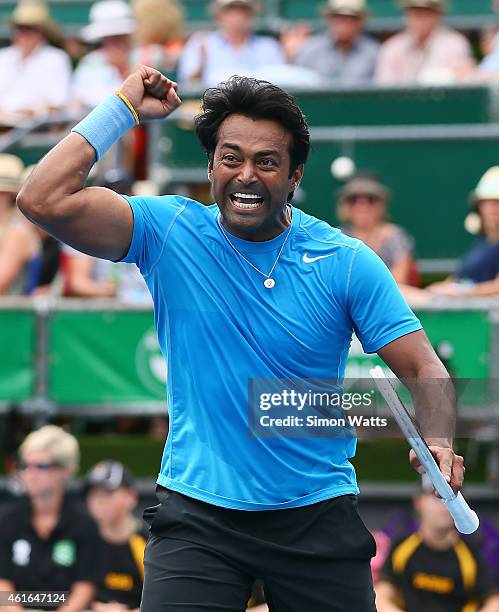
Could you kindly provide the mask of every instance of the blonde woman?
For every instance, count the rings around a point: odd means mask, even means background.
[[[53,601],[59,605],[50,608],[64,606],[65,612],[76,612],[86,609],[94,596],[96,581],[100,578],[99,559],[100,541],[95,523],[80,504],[70,499],[66,493],[66,485],[77,471],[79,462],[79,450],[77,441],[73,436],[57,426],[48,425],[27,435],[19,450],[19,474],[26,491],[27,498],[17,501],[4,515],[0,527],[0,591],[66,592],[66,596]],[[4,610],[21,610],[31,607],[46,609],[41,601],[31,603],[21,601],[18,605],[9,606]]]
[[[137,26],[137,47],[134,51],[134,65],[143,64],[154,67],[165,74],[174,74],[178,61],[184,45],[184,14],[182,8],[176,0],[134,0],[133,8]]]

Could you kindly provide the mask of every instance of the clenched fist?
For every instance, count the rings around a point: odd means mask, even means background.
[[[141,65],[125,80],[121,89],[122,93],[127,97],[137,112],[141,121],[151,119],[162,119],[168,116],[172,112],[182,103],[177,93],[177,84],[165,77],[157,70],[147,66]]]

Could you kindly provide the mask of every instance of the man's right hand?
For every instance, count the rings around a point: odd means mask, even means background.
[[[137,69],[124,81],[121,91],[129,100],[137,112],[141,120],[164,119],[170,114],[182,103],[177,93],[177,83],[168,79],[157,70],[147,66],[142,65]]]
[[[31,220],[63,242],[86,254],[115,261],[121,259],[127,253],[132,237],[134,224],[133,213],[128,203],[122,197],[110,190],[97,187],[85,188],[85,182],[92,166],[95,162],[95,148],[79,133],[72,133],[65,138],[41,160],[30,176],[17,198],[18,207]],[[141,119],[165,118],[181,103],[176,91],[177,85],[152,68],[141,66],[124,81],[121,92],[133,106]]]

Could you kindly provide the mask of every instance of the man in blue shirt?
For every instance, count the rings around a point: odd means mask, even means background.
[[[234,74],[253,75],[261,69],[268,66],[282,66],[285,62],[283,52],[278,42],[273,37],[257,35],[253,32],[253,23],[258,3],[254,0],[215,0],[211,6],[219,28],[212,32],[198,32],[193,34],[187,43],[181,56],[178,69],[178,82],[200,82],[206,86],[212,86]]]
[[[379,48],[379,43],[364,33],[365,20],[367,16],[366,6],[364,0],[328,0],[324,13],[328,23],[328,31],[321,32],[303,41],[302,45],[298,40],[296,52],[292,54],[291,60],[294,64],[314,70],[320,74],[323,78],[337,85],[351,85],[368,83],[373,79]],[[283,44],[289,38],[290,34],[285,34]]]
[[[206,92],[195,129],[208,157],[208,173],[216,203],[207,207],[181,196],[123,198],[103,188],[83,188],[90,167],[138,118],[165,117],[180,104],[175,84],[144,65],[126,80],[122,89],[99,106],[44,158],[19,196],[18,205],[26,215],[75,248],[101,258],[134,262],[140,269],[153,296],[159,341],[168,366],[167,396],[170,414],[170,429],[157,482],[160,504],[144,513],[152,529],[145,556],[145,580],[141,610],[243,610],[255,577],[265,581],[270,610],[375,611],[369,563],[375,544],[356,511],[357,484],[350,458],[355,454],[355,437],[347,428],[334,437],[315,429],[303,431],[297,416],[308,385],[329,391],[342,381],[351,338],[354,330],[367,352],[377,352],[399,377],[417,380],[413,393],[422,430],[450,484],[457,490],[463,482],[463,459],[452,452],[453,394],[437,411],[424,409],[429,399],[424,382],[429,379],[449,378],[382,261],[362,243],[291,206],[292,197],[301,180],[310,145],[306,120],[291,96],[267,82],[237,76]],[[269,432],[249,426],[285,407],[291,428],[281,429],[278,420]],[[336,411],[318,406],[330,422]],[[422,471],[413,454],[410,462]]]

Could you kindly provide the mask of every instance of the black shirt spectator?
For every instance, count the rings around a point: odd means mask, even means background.
[[[146,545],[147,533],[144,523],[132,514],[139,500],[133,476],[126,466],[117,461],[106,460],[98,463],[91,469],[86,478],[87,492],[87,506],[92,516],[96,520],[103,543],[102,561],[104,572],[103,580],[99,584],[92,606],[96,612],[113,609],[115,603],[122,608],[139,612],[144,575],[144,550]]]
[[[59,522],[47,538],[43,539],[35,532],[31,521],[32,513],[29,500],[25,498],[14,503],[2,516],[0,527],[0,578],[12,581],[17,591],[69,591],[74,582],[85,581],[96,583],[101,579],[100,560],[100,550],[101,543],[95,523],[81,504],[66,495],[61,508]],[[34,608],[40,609],[40,604],[33,604]]]
[[[402,609],[408,612],[455,612],[459,610],[477,610],[479,602],[483,602],[487,596],[495,590],[493,580],[478,550],[464,539],[458,539],[453,546],[445,550],[437,550],[429,547],[417,532],[394,543],[381,572],[380,580],[387,580],[395,586],[400,597],[403,602]]]
[[[141,522],[137,519],[135,531],[125,543],[113,543],[103,540],[102,564],[105,569],[103,580],[98,586],[95,598],[99,603],[117,602],[123,604],[129,609],[139,608],[141,597],[144,572],[143,558],[147,537],[147,532]]]

